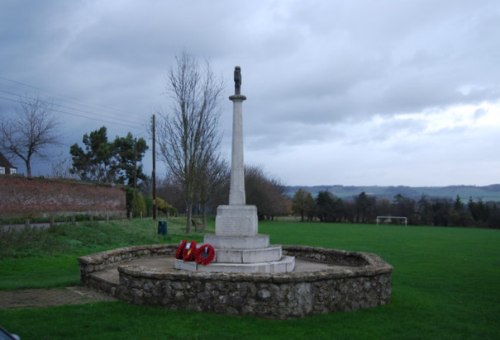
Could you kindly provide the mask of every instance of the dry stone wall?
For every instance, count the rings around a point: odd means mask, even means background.
[[[14,217],[62,215],[80,213],[95,215],[122,217],[126,217],[126,195],[123,189],[106,185],[88,184],[79,182],[36,178],[28,178],[20,176],[0,176],[0,217]]]
[[[143,256],[174,255],[176,246],[155,245],[149,246],[124,248],[80,258],[81,280],[87,285],[106,292],[123,300],[137,304],[159,305],[174,309],[182,309],[214,312],[235,315],[255,315],[268,318],[286,319],[315,314],[362,309],[385,304],[390,301],[392,288],[391,281],[392,267],[375,254],[363,253],[354,253],[322,248],[302,247],[283,247],[284,252],[302,259],[312,259],[335,265],[336,269],[331,269],[308,272],[296,272],[281,274],[196,273],[179,271],[157,271],[131,264],[118,265],[119,282],[111,284],[92,274],[108,267],[115,261],[120,262]]]

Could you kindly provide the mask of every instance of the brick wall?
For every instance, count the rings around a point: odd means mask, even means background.
[[[115,187],[69,181],[36,178],[30,179],[19,176],[0,175],[0,217],[61,215],[75,213],[80,213],[96,215],[126,216],[126,195],[124,189]]]

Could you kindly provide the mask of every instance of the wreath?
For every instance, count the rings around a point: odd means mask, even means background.
[[[213,261],[215,256],[215,250],[213,246],[209,244],[203,244],[197,251],[195,260],[197,264],[207,265]]]
[[[183,252],[182,259],[185,261],[193,261],[195,260],[196,252],[196,243],[195,241],[191,241],[186,243]]]
[[[181,240],[176,252],[175,257],[177,259],[183,260],[183,255],[184,249],[186,245],[187,241],[185,240]]]

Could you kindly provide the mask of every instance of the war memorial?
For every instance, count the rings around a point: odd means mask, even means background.
[[[246,204],[244,175],[243,102],[246,98],[241,92],[242,77],[240,66],[234,70],[235,92],[229,99],[233,102],[232,152],[229,203],[218,207],[214,234],[205,235],[203,245],[197,246],[188,242],[177,245],[147,245],[116,249],[79,258],[82,283],[125,301],[136,304],[160,305],[170,309],[181,309],[212,312],[235,315],[253,315],[269,318],[285,319],[315,314],[354,310],[379,306],[390,302],[392,267],[375,254],[302,246],[284,246],[271,244],[269,236],[258,232],[257,207]],[[205,251],[207,261],[195,261],[193,256],[178,256]]]

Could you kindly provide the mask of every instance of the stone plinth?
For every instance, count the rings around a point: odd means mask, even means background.
[[[201,265],[194,262],[187,262],[180,260],[176,260],[173,268],[187,271],[200,272],[211,272],[215,273],[219,272],[224,273],[258,273],[265,274],[263,273],[272,274],[285,273],[292,272],[295,267],[295,258],[292,256],[285,256],[277,261],[267,262],[245,263],[212,263],[209,265]]]
[[[217,249],[215,263],[249,263],[268,262],[279,261],[282,256],[282,250],[281,246],[274,246],[270,247],[263,248],[243,249]]]
[[[218,236],[253,236],[257,235],[258,227],[257,207],[250,205],[224,205],[217,208],[216,225],[215,234]]]
[[[295,268],[295,257],[291,256],[283,256],[281,246],[270,246],[263,248],[224,248],[225,244],[223,242],[219,247],[215,247],[215,257],[214,261],[208,265],[199,265],[194,262],[189,262],[178,260],[174,263],[174,268],[180,270],[198,272],[253,273],[287,273],[292,272]],[[218,238],[209,237],[208,240],[213,240]],[[206,237],[204,243],[208,243]],[[241,238],[245,241],[249,240],[245,238]]]
[[[292,272],[295,267],[295,258],[290,256],[282,256],[282,246],[269,246],[269,235],[258,235],[258,224],[257,207],[250,205],[233,205],[219,206],[217,210],[215,233],[205,235],[204,242],[212,245],[215,249],[215,261],[207,266],[179,261],[174,262],[174,268],[187,271],[242,273],[281,273]]]
[[[259,234],[252,236],[223,236],[212,234],[206,234],[204,238],[204,242],[210,244],[217,249],[248,249],[265,248],[269,246],[269,235]]]

